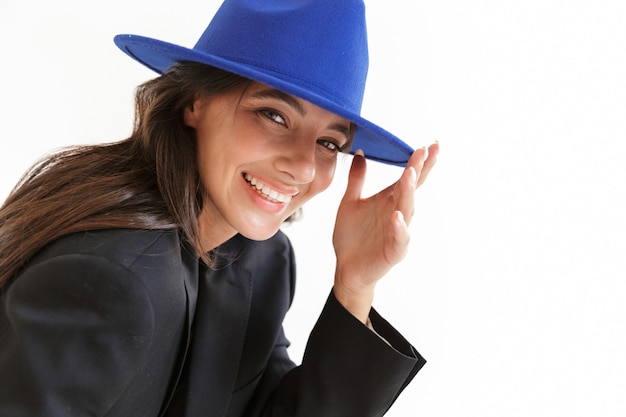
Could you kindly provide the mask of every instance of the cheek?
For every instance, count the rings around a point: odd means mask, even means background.
[[[336,161],[332,161],[334,162],[329,162],[319,165],[316,170],[316,175],[315,179],[311,185],[311,197],[315,195],[320,193],[328,188],[332,182],[334,176],[336,165]]]
[[[203,144],[200,137],[197,149],[196,160],[201,181],[204,184],[206,184],[206,180],[211,177],[211,169],[215,167],[215,163],[212,161],[210,157],[212,153],[206,144]]]

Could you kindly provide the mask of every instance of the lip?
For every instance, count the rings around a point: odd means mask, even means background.
[[[271,189],[281,194],[284,194],[289,196],[294,197],[299,194],[300,191],[294,187],[287,187],[283,185],[276,183],[259,176],[253,174],[248,172],[242,172],[242,178],[249,184],[246,180],[246,176],[249,175],[254,178],[259,182],[267,186]]]
[[[254,175],[244,171],[241,176],[242,180],[256,204],[267,210],[268,209],[273,212],[278,210],[290,204],[292,198],[299,194],[299,190],[293,187],[286,187],[283,185],[278,185],[275,183]],[[269,196],[267,192],[263,193],[260,189],[255,185],[260,184],[272,191]],[[255,180],[253,185],[246,177],[250,179]],[[275,193],[283,194],[281,196],[276,196]],[[274,199],[271,194],[275,195]]]

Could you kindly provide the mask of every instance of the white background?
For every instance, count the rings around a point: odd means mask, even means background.
[[[389,416],[626,416],[626,254],[626,2],[617,0],[367,1],[371,64],[363,115],[418,147],[439,139],[443,151],[428,183],[416,194],[417,214],[412,225],[413,238],[410,254],[379,286],[376,306],[430,361],[395,404]],[[25,169],[45,152],[70,144],[119,140],[131,132],[133,87],[154,75],[116,49],[111,38],[118,33],[136,33],[192,47],[216,9],[219,1],[109,1],[104,2],[0,0],[0,195],[3,199]],[[294,306],[286,324],[295,360],[299,360],[307,335],[332,285],[333,254],[330,242],[336,206],[340,198],[350,160],[344,158],[332,189],[307,206],[301,222],[285,228],[297,249],[299,267],[299,285]],[[401,174],[398,169],[370,163],[368,194],[385,186]]]

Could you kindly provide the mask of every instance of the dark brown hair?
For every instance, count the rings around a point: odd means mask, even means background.
[[[183,236],[197,251],[200,257],[209,262],[208,254],[203,253],[200,243],[198,217],[202,207],[202,192],[199,182],[196,155],[195,131],[184,123],[184,111],[202,92],[211,95],[223,93],[249,85],[250,80],[206,65],[195,63],[178,63],[163,75],[141,85],[137,88],[135,101],[136,111],[133,133],[127,140],[109,144],[72,147],[50,155],[38,162],[23,176],[0,209],[0,288],[4,285],[33,255],[49,242],[63,235],[81,231],[112,228],[158,229],[180,229]]]

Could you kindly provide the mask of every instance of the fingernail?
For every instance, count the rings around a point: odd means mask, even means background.
[[[361,149],[357,149],[354,154],[355,156],[358,155],[365,157],[363,156],[365,156],[363,150]]]

